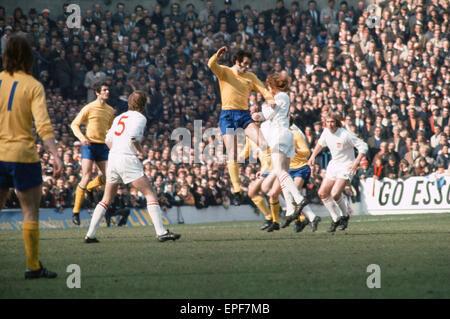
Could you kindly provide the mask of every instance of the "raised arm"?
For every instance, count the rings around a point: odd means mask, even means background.
[[[222,47],[212,56],[210,58],[207,65],[218,78],[221,79],[223,75],[223,71],[224,67],[218,64],[218,60],[223,57],[223,56],[226,52],[228,50],[226,46]]]

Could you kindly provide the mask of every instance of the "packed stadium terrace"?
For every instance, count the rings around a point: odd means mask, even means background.
[[[345,1],[329,1],[321,8],[313,0],[306,3],[293,2],[288,6],[279,0],[273,9],[262,11],[248,5],[241,8],[222,3],[216,7],[208,0],[202,8],[174,3],[165,8],[160,5],[128,7],[126,3],[118,3],[112,11],[104,9],[100,3],[93,4],[92,8],[82,8],[81,28],[72,28],[67,25],[66,3],[59,12],[30,7],[10,9],[0,7],[0,25],[2,54],[11,33],[22,33],[29,39],[35,52],[34,76],[42,82],[46,90],[48,110],[55,130],[59,153],[64,162],[64,176],[54,181],[52,159],[39,141],[37,147],[41,160],[44,183],[41,207],[52,208],[72,207],[75,188],[80,179],[80,144],[70,129],[70,123],[85,104],[96,98],[91,85],[105,80],[111,89],[108,104],[114,107],[117,115],[127,109],[127,98],[132,91],[138,89],[148,91],[149,101],[145,114],[148,120],[142,159],[147,177],[153,182],[162,207],[177,205],[194,205],[199,208],[215,205],[229,205],[230,182],[223,159],[194,161],[194,144],[203,152],[211,140],[197,140],[194,135],[194,120],[201,120],[202,131],[217,126],[221,103],[217,81],[207,66],[208,59],[223,45],[230,49],[221,63],[230,65],[231,53],[241,47],[255,54],[250,69],[264,82],[268,74],[286,70],[293,80],[289,93],[294,121],[305,133],[308,145],[313,148],[323,128],[323,116],[329,110],[337,110],[343,115],[345,127],[365,140],[369,146],[369,152],[363,160],[352,185],[345,190],[354,202],[359,200],[358,180],[369,177],[394,179],[435,174],[450,174],[448,145],[450,140],[449,106],[450,60],[448,1],[385,1],[369,10],[362,0],[352,7]],[[317,159],[307,190],[314,203],[318,203],[317,190],[324,175],[329,153],[324,152]],[[145,207],[143,200],[135,189],[122,186],[114,205],[132,207]],[[181,156],[171,135],[174,128],[186,127],[192,134],[192,147],[183,150],[187,156]],[[259,163],[247,162],[239,170],[244,192],[259,169]],[[257,93],[250,95],[249,106],[261,106],[264,99]],[[6,208],[18,207],[17,199],[11,190]],[[82,207],[87,208],[93,206],[87,195]],[[101,194],[94,190],[94,198],[99,199]]]

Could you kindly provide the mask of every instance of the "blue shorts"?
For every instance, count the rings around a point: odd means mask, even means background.
[[[307,165],[304,166],[297,169],[289,169],[288,173],[289,173],[292,178],[294,179],[297,177],[299,177],[303,179],[304,181],[304,185],[306,185],[309,181],[311,173],[311,170],[309,166]]]
[[[6,162],[0,161],[0,188],[6,189],[13,187],[18,190],[22,191],[34,187],[41,185],[43,181],[42,178],[42,170],[40,162],[32,163],[28,163]]]
[[[88,159],[92,160],[96,162],[99,162],[108,161],[109,149],[107,145],[102,143],[92,143],[89,145],[83,145],[81,149],[81,158],[84,159]]]
[[[220,130],[222,135],[227,134],[227,129],[235,129],[240,128],[245,129],[250,123],[254,122],[250,114],[250,110],[222,110],[220,114],[219,121]]]

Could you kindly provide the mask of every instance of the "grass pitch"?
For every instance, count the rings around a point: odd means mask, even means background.
[[[153,227],[100,228],[97,232],[99,244],[84,244],[83,239],[87,229],[41,230],[40,255],[43,265],[59,274],[57,279],[24,280],[25,256],[21,231],[0,231],[0,298],[84,298],[219,299],[253,299],[356,298],[450,298],[450,214],[422,214],[417,215],[355,216],[350,219],[348,230],[332,234],[325,232],[330,223],[330,218],[323,218],[316,233],[312,233],[308,225],[302,233],[297,234],[292,231],[292,226],[272,233],[258,230],[262,222],[241,222],[187,225],[171,225],[170,230],[183,234],[179,241],[160,243],[156,241]],[[66,281],[70,274],[66,270],[69,264],[78,264],[81,270],[81,288],[68,289]],[[380,266],[381,287],[369,289],[366,283],[371,273],[366,270],[372,263]]]

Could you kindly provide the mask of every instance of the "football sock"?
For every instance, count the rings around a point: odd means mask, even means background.
[[[271,212],[272,214],[272,218],[273,222],[279,223],[279,218],[280,204],[278,199],[274,199],[276,200],[271,200],[269,201],[270,205]]]
[[[76,189],[74,205],[73,209],[73,213],[76,214],[80,212],[80,210],[82,203],[84,199],[85,191],[86,193],[86,188],[82,187],[79,183]]]
[[[348,216],[348,210],[346,201],[345,197],[341,195],[341,197],[336,203],[340,209],[342,214],[341,216]]]
[[[26,258],[26,265],[27,269],[34,271],[40,269],[39,256],[39,245],[40,241],[39,234],[39,222],[23,221],[22,233],[25,246]]]
[[[330,214],[331,218],[332,218],[333,222],[336,222],[340,215],[339,208],[332,198],[328,198],[327,200],[322,200],[324,205],[327,209]]]
[[[232,162],[227,162],[227,167],[229,172],[230,178],[234,191],[234,193],[237,193],[241,191],[240,183],[239,178],[239,166],[237,162],[235,161],[230,161]]]
[[[99,174],[91,181],[87,184],[86,189],[86,190],[90,192],[95,188],[97,187],[105,184],[105,176],[100,174]]]
[[[259,195],[256,196],[252,198],[251,198],[253,202],[264,215],[266,220],[270,220],[271,219],[271,215],[268,207],[266,201],[263,196]]]
[[[300,193],[292,178],[288,173],[284,171],[280,174],[279,178],[280,184],[284,195],[284,190],[287,190],[292,196],[294,200],[297,204],[300,204],[304,198]]]
[[[294,212],[294,207],[292,203],[293,203],[293,198],[291,194],[287,189],[282,187],[282,191],[286,206],[286,216],[289,216],[293,214]]]
[[[88,237],[92,239],[95,238],[97,228],[102,218],[105,214],[108,208],[108,207],[104,202],[100,201],[97,205],[93,213],[90,223],[88,231],[86,235]]]
[[[316,216],[312,210],[309,206],[310,205],[308,205],[304,207],[303,210],[304,213],[308,219],[308,220],[312,222]]]
[[[167,231],[164,226],[162,220],[162,215],[160,207],[158,202],[156,201],[152,201],[147,204],[147,209],[150,216],[156,232],[157,236],[164,235]]]

